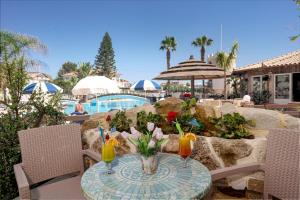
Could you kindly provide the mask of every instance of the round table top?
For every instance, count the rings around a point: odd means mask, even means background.
[[[81,185],[85,198],[90,199],[182,199],[201,198],[205,196],[210,189],[211,181],[211,177],[207,168],[198,161],[191,159],[188,160],[188,167],[183,168],[183,160],[177,155],[173,154],[159,153],[158,156],[159,162],[157,172],[153,175],[147,175],[143,173],[141,166],[141,159],[139,154],[129,154],[122,157],[117,157],[112,163],[112,168],[115,173],[109,175],[105,174],[106,170],[105,162],[99,162],[87,170],[83,175],[81,181]]]

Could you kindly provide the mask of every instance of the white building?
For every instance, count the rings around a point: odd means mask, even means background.
[[[212,89],[216,92],[214,93],[223,94],[224,92],[224,78],[219,78],[221,79],[213,79],[212,82]],[[218,67],[217,63],[216,62],[216,54],[210,54],[212,55],[208,55],[207,62],[217,66]],[[235,69],[236,69],[236,61],[234,61],[228,71],[231,72]],[[228,84],[227,90],[230,94],[231,88],[231,86],[230,88]]]
[[[39,72],[27,72],[28,75],[31,82],[40,81],[50,81],[52,80],[51,76],[45,73]]]

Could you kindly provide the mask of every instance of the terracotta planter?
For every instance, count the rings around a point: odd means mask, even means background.
[[[141,155],[141,157],[142,169],[145,174],[155,174],[157,170],[158,164],[158,159],[157,155],[154,155],[149,157],[145,157]]]

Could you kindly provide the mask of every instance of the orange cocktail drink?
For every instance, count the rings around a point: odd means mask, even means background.
[[[190,156],[192,152],[191,148],[190,139],[186,137],[183,136],[179,138],[179,155],[183,158],[185,159]]]
[[[109,163],[113,161],[115,157],[114,145],[111,143],[104,143],[106,144],[102,144],[102,160],[107,163]]]

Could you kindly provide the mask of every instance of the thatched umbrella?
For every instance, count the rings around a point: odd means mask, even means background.
[[[168,70],[161,72],[159,76],[158,76],[153,79],[160,80],[191,80],[191,91],[193,97],[194,95],[194,81],[198,79],[202,80],[205,79],[212,79],[223,78],[224,76],[224,70],[212,64],[209,64],[205,62],[198,60],[194,59],[193,56],[190,56],[190,59],[186,61],[182,62],[177,65],[172,67]]]

